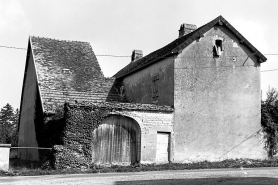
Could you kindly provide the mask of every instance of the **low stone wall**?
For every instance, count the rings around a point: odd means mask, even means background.
[[[7,171],[9,168],[9,157],[11,144],[0,144],[0,170],[2,170]]]

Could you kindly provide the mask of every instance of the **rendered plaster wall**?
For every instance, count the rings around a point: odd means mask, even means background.
[[[170,137],[170,148],[169,155],[170,161],[173,161],[173,155],[174,150],[173,149],[174,145],[173,140],[174,142],[173,121],[173,113],[169,112],[159,112],[139,111],[118,111],[120,112],[115,112],[113,113],[118,114],[126,116],[132,118],[139,124],[140,128],[141,140],[140,145],[141,151],[139,151],[140,153],[140,163],[155,163],[157,162],[156,158],[157,144],[157,134],[158,132],[162,132],[169,133]],[[166,164],[169,161],[165,161]]]
[[[163,60],[137,72],[124,78],[123,82],[127,97],[130,102],[137,103],[153,103],[153,89],[156,85],[158,89],[158,105],[166,105],[173,106],[174,101],[173,96],[174,98],[174,79],[173,60],[173,56]],[[156,74],[159,74],[159,79],[154,84],[153,79]]]
[[[9,157],[11,144],[0,144],[0,172],[1,170],[8,171],[9,169]]]
[[[261,159],[266,157],[266,153],[263,149],[260,133],[261,126],[260,121],[261,96],[260,91],[260,66],[255,55],[243,44],[226,28],[217,26],[205,33],[203,37],[195,41],[181,52],[175,62],[175,76],[174,103],[175,111],[174,115],[175,149],[174,162],[182,162],[209,160],[209,161],[220,160],[227,158],[244,158]],[[215,38],[222,38],[224,51],[219,58],[213,56],[213,47]]]
[[[21,111],[20,120],[19,137],[18,146],[21,147],[37,147],[38,145],[36,139],[35,127],[34,123],[35,107],[35,102],[36,94],[37,82],[34,64],[32,54],[30,54],[30,55],[27,68],[27,72],[24,87]],[[20,149],[18,150],[20,159],[29,160],[38,160],[39,158],[37,149]]]

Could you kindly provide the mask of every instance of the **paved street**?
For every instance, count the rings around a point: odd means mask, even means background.
[[[145,184],[149,185],[174,184],[183,184],[198,185],[203,184],[210,185],[219,184],[223,185],[242,184],[246,185],[261,184],[278,184],[278,168],[257,168],[255,169],[227,169],[205,170],[194,170],[172,171],[150,172],[124,173],[91,174],[63,175],[40,176],[30,177],[0,177],[0,185],[4,184],[23,185],[29,185],[33,184],[40,185],[56,184],[63,185],[67,184],[72,185],[102,184],[123,185],[138,185]]]

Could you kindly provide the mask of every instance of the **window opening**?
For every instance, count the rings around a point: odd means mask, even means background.
[[[223,49],[222,40],[217,39],[216,41],[215,39],[215,44],[213,49],[213,53],[215,57],[216,56],[219,57],[222,53]]]

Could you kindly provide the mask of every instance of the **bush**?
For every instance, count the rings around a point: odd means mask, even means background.
[[[276,89],[272,88],[270,89],[269,89],[267,93],[267,97],[265,101],[262,101],[261,106],[261,123],[263,130],[265,134],[265,148],[266,148],[268,152],[268,156],[271,158],[277,153],[277,149],[278,145],[277,146],[278,140],[278,93]]]

